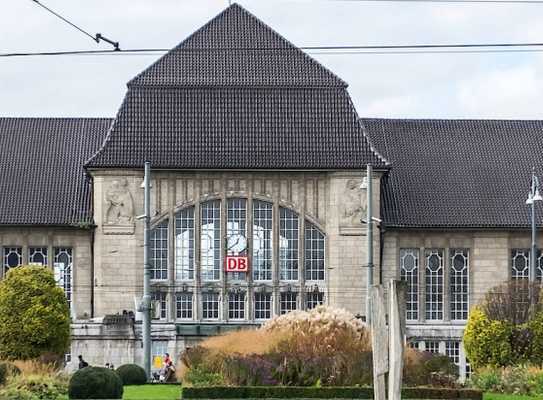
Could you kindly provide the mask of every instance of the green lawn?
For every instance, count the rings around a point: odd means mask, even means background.
[[[483,399],[484,400],[531,400],[538,399],[538,397],[534,397],[521,395],[495,394],[497,393],[485,393]]]
[[[158,384],[154,385],[130,386],[124,386],[124,392],[123,399],[128,400],[179,400],[181,397],[181,385],[161,385]]]

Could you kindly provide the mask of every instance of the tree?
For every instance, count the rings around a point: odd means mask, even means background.
[[[69,308],[63,290],[56,285],[52,271],[40,266],[24,266],[11,269],[0,283],[0,359],[29,359],[36,358],[48,353],[64,354],[68,348],[70,341],[70,323]]]

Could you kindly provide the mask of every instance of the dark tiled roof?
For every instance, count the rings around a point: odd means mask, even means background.
[[[346,83],[316,61],[308,56],[239,5],[233,4],[140,74],[130,81],[128,85],[177,86],[197,85],[206,86],[223,85],[234,86],[324,86],[347,87]]]
[[[93,168],[141,168],[147,159],[153,168],[190,169],[340,169],[362,168],[369,162],[379,167],[385,166],[385,161],[371,149],[363,134],[358,117],[347,92],[345,83],[284,39],[241,7],[233,4],[169,53],[131,81],[124,101],[103,147],[86,165]],[[188,48],[201,50],[184,51]]]
[[[30,118],[0,118],[0,147],[2,154],[0,161],[0,225],[69,225],[80,226],[90,223],[92,219],[90,186],[86,181],[83,164],[88,157],[99,148],[112,121],[107,119]]]
[[[529,226],[529,208],[525,203],[530,185],[532,167],[536,166],[536,173],[542,177],[543,121],[487,120],[425,120],[361,119],[372,142],[392,164],[390,174],[383,182],[382,206],[381,211],[387,224],[400,227],[449,227],[468,228],[486,227],[490,228],[511,227],[523,228]],[[543,217],[543,209],[539,208],[538,225]]]

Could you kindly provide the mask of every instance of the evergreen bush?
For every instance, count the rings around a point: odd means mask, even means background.
[[[0,362],[0,386],[6,384],[8,377],[11,376],[19,375],[21,372],[19,368],[13,364],[5,362]]]
[[[110,369],[99,367],[86,367],[76,372],[71,378],[69,384],[69,399],[122,399],[123,391],[123,384],[118,374]]]
[[[126,364],[122,365],[116,369],[116,373],[118,374],[121,379],[124,386],[129,385],[142,385],[147,383],[147,377],[145,371],[141,366],[134,364]]]

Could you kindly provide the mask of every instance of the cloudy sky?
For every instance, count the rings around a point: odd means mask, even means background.
[[[318,54],[312,55],[349,83],[349,89],[360,116],[428,118],[543,118],[543,53],[440,54],[373,54],[339,55]],[[480,4],[393,2],[372,3],[355,1],[311,0],[240,0],[239,3],[298,46],[353,45],[383,45],[456,43],[543,42],[543,4]],[[147,55],[83,56],[0,58],[0,116],[114,116],[124,95],[126,82],[159,56]],[[91,33],[99,32],[120,42],[123,48],[171,48],[229,4],[223,0],[42,0],[44,4],[61,13]],[[107,44],[99,45],[46,12],[30,0],[3,0],[0,28],[0,53],[68,50],[107,49]]]

